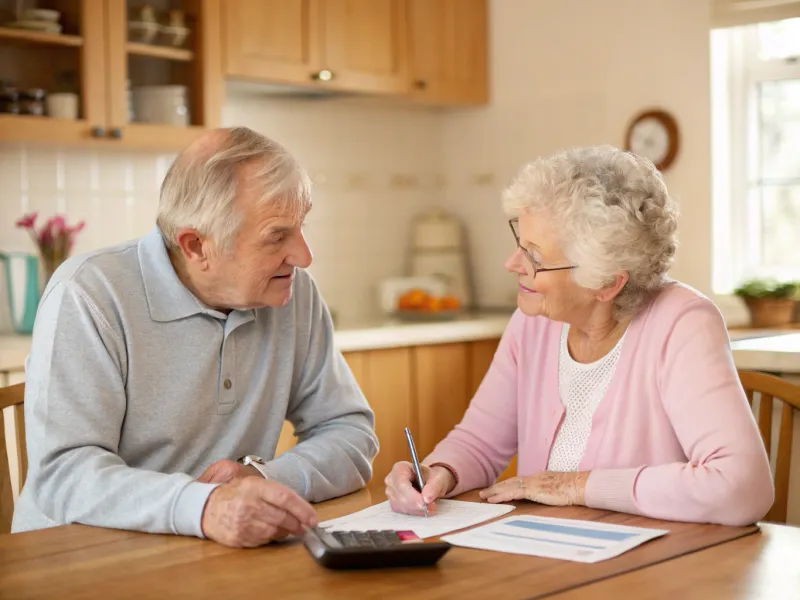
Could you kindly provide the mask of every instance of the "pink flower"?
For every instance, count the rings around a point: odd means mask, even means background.
[[[51,232],[52,237],[55,239],[59,237],[66,229],[66,223],[64,217],[60,215],[56,215],[48,221],[47,226]]]
[[[29,229],[33,228],[38,214],[37,211],[29,214],[25,215],[16,221],[16,226],[19,227]]]
[[[85,222],[81,221],[73,226],[69,226],[64,216],[56,215],[50,218],[37,232],[35,226],[37,212],[22,217],[16,222],[17,226],[27,229],[30,235],[36,244],[43,260],[56,266],[66,259],[74,245],[75,237],[85,226]]]

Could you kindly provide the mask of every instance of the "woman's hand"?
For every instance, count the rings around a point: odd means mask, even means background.
[[[530,476],[509,478],[490,487],[480,492],[480,497],[490,503],[498,503],[521,499],[525,499],[543,504],[558,506],[573,505],[581,505],[585,503],[584,494],[589,472],[553,472],[543,471]]]
[[[425,465],[420,465],[421,471],[425,484],[421,494],[415,487],[412,482],[417,482],[413,467],[410,462],[397,462],[385,480],[386,488],[386,494],[392,510],[399,513],[415,515],[424,515],[423,507],[427,506],[428,515],[435,514],[436,510],[435,500],[446,495],[455,484],[453,475],[448,469],[438,466],[431,468]]]

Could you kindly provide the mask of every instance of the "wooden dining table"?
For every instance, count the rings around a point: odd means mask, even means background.
[[[231,549],[209,540],[71,525],[24,533],[0,535],[0,598],[89,598],[192,598],[395,598],[433,599],[454,598],[499,598],[507,600],[553,597],[562,600],[578,598],[790,598],[800,594],[800,528],[772,525],[736,527],[663,521],[583,507],[550,507],[528,502],[515,502],[514,515],[526,514],[667,529],[669,533],[611,559],[592,564],[454,547],[433,567],[371,569],[359,571],[333,571],[318,565],[297,538],[252,549]],[[384,500],[381,494],[362,491],[315,506],[320,520],[345,515]],[[465,501],[481,501],[473,491],[458,498]]]

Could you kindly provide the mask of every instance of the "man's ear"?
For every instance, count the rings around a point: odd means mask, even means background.
[[[177,232],[175,240],[179,247],[182,256],[187,263],[192,263],[204,270],[208,267],[208,253],[209,247],[205,242],[205,238],[196,230],[192,228],[182,228]]]
[[[629,279],[629,274],[625,272],[615,274],[612,282],[596,291],[596,298],[601,301],[608,302],[612,301],[621,291],[628,281]]]

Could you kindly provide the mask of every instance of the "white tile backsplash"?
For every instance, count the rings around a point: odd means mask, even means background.
[[[347,99],[303,100],[249,95],[229,96],[224,115],[224,125],[246,125],[286,145],[309,171],[315,183],[314,205],[306,231],[315,258],[311,270],[331,308],[335,310],[343,323],[357,321],[366,312],[369,317],[378,310],[377,283],[383,278],[404,274],[411,217],[437,202],[442,195],[440,119],[432,110],[389,107],[377,101],[354,101]],[[145,234],[154,224],[160,185],[175,154],[35,147],[19,144],[0,145],[0,250],[33,251],[32,241],[13,222],[25,212],[38,211],[43,220],[56,213],[66,214],[70,222],[86,219],[87,225],[76,243],[76,253],[112,245]],[[0,311],[0,331],[10,330],[7,311]],[[5,288],[0,284],[0,305],[6,305]]]

